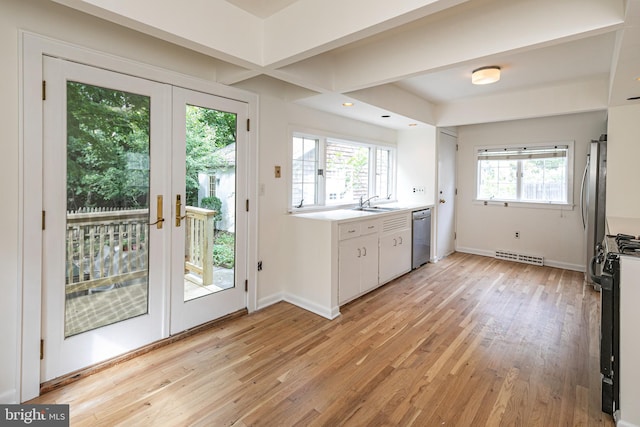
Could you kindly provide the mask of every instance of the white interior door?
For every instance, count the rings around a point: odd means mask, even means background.
[[[171,335],[247,307],[245,281],[247,277],[247,234],[248,216],[245,206],[247,198],[247,133],[248,104],[199,92],[174,87],[173,92],[172,217],[170,225],[172,232],[171,317]]]
[[[170,116],[170,86],[61,60],[45,57],[43,67],[47,88],[47,96],[44,104],[44,188],[43,201],[46,223],[43,233],[43,324],[44,358],[41,365],[41,380],[46,381],[124,353],[168,335],[168,319],[166,312],[170,224],[161,222],[150,226],[169,209],[169,202],[157,197],[168,193],[170,178],[167,173],[170,129],[165,118]]]
[[[438,189],[436,246],[437,258],[442,259],[455,251],[455,218],[456,186],[456,154],[457,138],[440,130],[438,137]]]

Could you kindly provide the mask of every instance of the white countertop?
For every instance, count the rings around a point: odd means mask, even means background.
[[[419,210],[429,208],[433,208],[433,205],[418,204],[395,202],[396,203],[380,204],[378,205],[382,207],[390,207],[397,208],[397,210],[376,212],[362,211],[348,208],[304,213],[295,213],[291,216],[298,218],[332,221],[337,221],[357,219],[368,218],[375,216],[379,216],[402,213],[402,212]]]
[[[632,235],[638,237],[640,234],[640,218],[612,217],[607,217],[607,226],[608,234],[614,235],[619,234],[625,234]]]

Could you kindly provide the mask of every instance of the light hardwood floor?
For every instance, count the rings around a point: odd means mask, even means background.
[[[465,254],[455,254],[435,264],[429,264],[341,308],[342,315],[332,322],[283,302],[240,318],[223,322],[210,329],[105,370],[44,395],[30,403],[70,403],[71,425],[230,426],[382,425],[397,426],[614,426],[611,418],[600,410],[600,383],[598,354],[599,294],[583,284],[582,274],[553,268],[532,266]]]

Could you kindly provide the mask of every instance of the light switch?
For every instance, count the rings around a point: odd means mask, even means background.
[[[275,166],[275,178],[280,178],[281,176],[281,166]]]

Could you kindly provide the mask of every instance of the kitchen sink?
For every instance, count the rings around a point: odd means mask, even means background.
[[[383,212],[394,211],[404,209],[402,208],[395,207],[377,206],[374,206],[370,207],[358,207],[354,208],[354,210],[358,210],[366,212]]]

